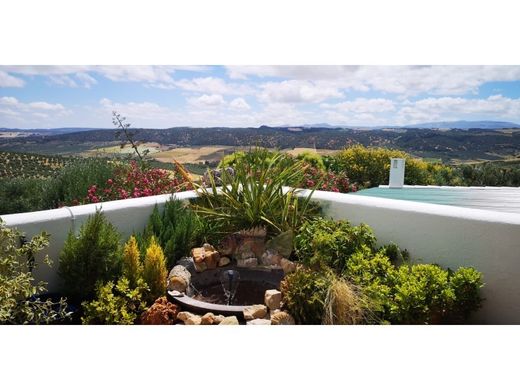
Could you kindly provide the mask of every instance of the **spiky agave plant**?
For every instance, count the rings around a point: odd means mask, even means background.
[[[290,165],[286,164],[285,156],[281,153],[277,153],[266,158],[267,154],[260,150],[249,152],[258,154],[254,165],[250,165],[245,162],[234,165],[234,175],[225,170],[221,172],[221,186],[217,186],[214,175],[209,175],[209,186],[193,183],[199,196],[192,206],[195,211],[202,217],[208,218],[219,224],[223,232],[230,232],[262,225],[267,227],[269,235],[296,229],[309,218],[317,214],[318,208],[310,202],[314,189],[310,190],[306,196],[299,196],[300,189],[285,187],[294,183],[300,183],[304,174],[306,163],[302,161],[296,161]]]

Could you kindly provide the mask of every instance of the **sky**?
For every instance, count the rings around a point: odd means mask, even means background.
[[[295,125],[323,123],[346,126],[394,126],[436,121],[469,120],[496,120],[520,123],[520,66],[328,66],[0,66],[0,127],[17,128],[93,127],[112,128],[112,111],[116,111],[127,118],[132,127],[166,128],[177,126],[208,127],[213,126],[244,127]]]

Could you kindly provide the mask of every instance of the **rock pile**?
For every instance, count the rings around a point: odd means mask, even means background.
[[[176,305],[168,301],[166,297],[161,297],[156,300],[152,306],[142,313],[141,318],[141,324],[146,325],[171,325],[176,322],[179,309]]]

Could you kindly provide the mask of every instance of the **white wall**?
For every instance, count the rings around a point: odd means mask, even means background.
[[[464,208],[354,195],[316,191],[313,198],[323,204],[325,213],[335,219],[348,219],[355,224],[363,222],[372,227],[381,245],[392,241],[409,250],[413,259],[421,259],[425,262],[432,262],[454,269],[460,266],[473,266],[483,273],[486,285],[483,291],[486,300],[483,308],[471,320],[476,323],[520,324],[520,215]],[[41,264],[35,274],[38,279],[49,281],[49,291],[59,288],[59,280],[56,274],[58,256],[70,228],[77,230],[90,214],[94,213],[99,204],[73,207],[53,210],[2,216],[8,226],[16,226],[30,237],[43,230],[51,234],[51,244],[46,252],[56,261],[52,270]],[[134,231],[142,231],[155,204],[163,205],[170,195],[149,197],[102,203],[102,208],[108,218],[120,231],[125,239]],[[178,199],[187,199],[195,195],[190,191],[176,194]]]

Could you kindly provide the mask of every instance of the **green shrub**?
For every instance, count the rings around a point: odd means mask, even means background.
[[[151,237],[156,236],[160,246],[164,249],[164,253],[167,259],[167,264],[168,268],[173,267],[178,259],[189,255],[191,248],[201,244],[206,234],[211,233],[211,229],[188,207],[181,201],[173,199],[166,202],[162,213],[159,212],[157,205],[154,209],[141,239],[142,247],[146,248],[149,244]],[[208,227],[208,230],[203,228]]]
[[[146,304],[144,298],[148,291],[148,288],[142,279],[138,279],[135,288],[130,288],[130,282],[127,278],[123,277],[115,284],[111,281],[97,286],[96,293],[96,300],[82,303],[84,314],[82,318],[82,323],[85,324],[129,325],[134,324],[138,315],[146,309]]]
[[[147,299],[149,303],[153,302],[159,297],[165,294],[168,272],[166,268],[166,260],[163,252],[161,248],[153,235],[146,252],[144,262],[143,277],[150,290]]]
[[[48,245],[49,235],[44,232],[35,236],[28,242],[20,246],[20,234],[17,230],[6,227],[4,222],[0,218],[0,324],[47,324],[63,320],[71,316],[66,310],[67,306],[65,300],[61,299],[58,303],[53,303],[50,299],[43,301],[35,296],[46,292],[46,282],[34,283],[34,278],[28,268],[28,257],[36,254]],[[44,262],[50,266],[50,259],[45,255]]]
[[[357,226],[351,226],[349,222],[345,220],[336,221],[320,218],[307,221],[300,229],[295,239],[295,245],[296,253],[303,264],[313,266],[326,265],[341,273],[344,268],[349,257],[358,250],[364,246],[371,248],[374,246],[376,240],[371,228],[364,224]]]
[[[46,192],[48,183],[51,179],[31,178],[13,178],[9,179],[4,179],[0,180],[0,215],[15,213],[29,212],[43,209],[45,205],[43,204],[42,195]]]
[[[297,155],[296,160],[300,160],[303,161],[309,165],[322,171],[326,171],[325,165],[323,159],[318,153],[309,151],[305,151]]]
[[[450,168],[439,164],[430,164],[415,158],[404,152],[398,150],[382,148],[368,148],[361,145],[357,145],[348,148],[328,159],[329,168],[338,173],[345,173],[350,180],[357,183],[363,187],[374,187],[384,184],[388,184],[389,177],[390,161],[391,158],[406,158],[405,183],[409,185],[452,184],[451,179],[454,185],[460,181]]]
[[[461,267],[449,277],[450,287],[454,295],[453,303],[451,308],[453,315],[460,318],[455,318],[456,321],[467,319],[472,312],[478,310],[482,304],[482,299],[480,295],[480,289],[483,287],[482,274],[474,269],[470,268]]]
[[[400,266],[398,273],[391,310],[391,322],[405,324],[423,324],[440,323],[453,303],[455,297],[449,285],[448,272],[436,265],[430,264],[417,264],[410,266]]]
[[[120,236],[115,227],[107,221],[101,211],[97,211],[94,215],[89,217],[81,228],[77,238],[71,230],[68,236],[59,258],[59,274],[63,282],[63,293],[75,302],[92,299],[95,293],[96,283],[114,280],[121,274],[121,263]]]
[[[93,184],[104,185],[113,177],[116,164],[104,159],[94,158],[78,160],[69,164],[53,179],[49,181],[47,189],[42,201],[46,208],[55,208],[64,205],[72,205],[81,203],[87,195],[89,189]]]
[[[304,163],[300,161],[284,168],[285,155],[279,153],[271,156],[268,151],[259,150],[252,154],[245,155],[255,163],[251,165],[244,163],[237,163],[234,168],[234,176],[224,170],[221,175],[222,187],[218,187],[212,174],[208,176],[211,182],[209,187],[194,184],[198,191],[199,197],[191,206],[201,218],[209,218],[223,233],[231,233],[238,230],[263,225],[267,227],[270,236],[289,230],[295,230],[310,217],[317,214],[317,210],[310,202],[312,191],[305,197],[297,197],[298,190],[290,189],[286,191],[283,187],[291,183],[301,183],[304,173]]]
[[[294,317],[296,323],[303,324],[321,324],[325,311],[325,304],[329,287],[333,279],[330,273],[324,272],[317,272],[305,267],[298,267],[295,272],[286,275],[282,281],[280,287],[282,295],[283,307],[286,310]]]

